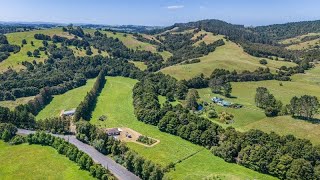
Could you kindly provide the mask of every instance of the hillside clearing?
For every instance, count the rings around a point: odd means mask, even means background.
[[[29,96],[31,97],[24,97],[15,99],[17,100],[11,101],[0,101],[0,106],[7,107],[11,109],[12,110],[17,106],[22,104],[26,104],[27,103],[35,97],[33,96]]]
[[[199,58],[202,62],[191,64],[183,65],[179,64],[162,69],[161,72],[168,74],[180,80],[185,79],[189,79],[198,75],[202,73],[206,76],[210,76],[213,70],[218,68],[220,69],[235,70],[239,72],[246,70],[252,71],[260,67],[265,67],[263,68],[269,67],[273,73],[278,68],[284,66],[291,67],[297,65],[290,62],[281,61],[277,61],[266,59],[268,63],[267,65],[261,65],[259,62],[260,58],[254,57],[244,52],[244,50],[238,45],[230,41],[225,41],[225,45],[218,47],[215,51],[210,53],[206,56]]]

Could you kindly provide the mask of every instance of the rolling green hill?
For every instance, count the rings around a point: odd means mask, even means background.
[[[198,75],[202,73],[206,76],[210,76],[210,75],[214,69],[220,69],[235,70],[239,72],[246,70],[252,71],[260,67],[265,67],[263,68],[269,67],[272,72],[275,72],[279,67],[284,66],[291,67],[297,65],[290,62],[280,61],[276,61],[267,59],[268,63],[267,65],[261,65],[259,62],[260,58],[255,57],[245,53],[241,46],[238,45],[233,42],[225,40],[225,45],[218,47],[215,51],[210,53],[206,56],[199,58],[202,62],[191,64],[183,65],[179,64],[162,69],[161,72],[168,74],[178,79],[189,79]]]

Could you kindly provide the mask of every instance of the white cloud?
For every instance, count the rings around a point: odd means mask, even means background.
[[[168,6],[167,9],[179,9],[184,8],[184,5],[175,5],[171,6]]]

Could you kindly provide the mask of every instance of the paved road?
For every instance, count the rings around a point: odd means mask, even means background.
[[[67,135],[57,135],[53,134],[54,136],[62,138],[74,145],[79,149],[89,155],[95,162],[99,163],[110,170],[110,172],[114,174],[118,179],[123,180],[139,180],[139,177],[138,177],[132,173],[122,166],[118,164],[112,159],[104,155],[98,151],[93,147],[82,142],[78,140],[77,140],[75,136]],[[18,133],[16,134],[26,135],[31,134],[36,132],[34,131],[33,131],[22,129],[18,129]]]

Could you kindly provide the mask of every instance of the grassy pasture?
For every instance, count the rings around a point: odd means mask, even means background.
[[[261,65],[259,62],[260,58],[254,57],[244,52],[243,48],[230,41],[225,41],[225,45],[218,47],[215,51],[210,53],[206,56],[200,58],[201,62],[193,64],[182,65],[180,64],[168,67],[161,70],[162,73],[168,74],[180,80],[183,79],[189,79],[193,77],[202,73],[206,76],[210,76],[213,70],[217,68],[231,70],[235,70],[240,72],[244,70],[249,70],[251,71],[263,66],[264,68],[268,67],[274,72],[282,66],[295,66],[295,64],[290,62],[269,60],[267,59],[268,65]]]
[[[87,81],[86,85],[73,89],[63,94],[54,96],[53,100],[41,111],[40,112],[36,117],[37,120],[52,117],[56,117],[60,115],[61,110],[69,110],[77,107],[83,99],[88,91],[90,91],[93,86],[95,79],[91,79]]]
[[[11,146],[0,140],[0,175],[1,179],[50,179],[54,180],[69,179],[77,179],[82,180],[95,179],[86,171],[80,170],[79,166],[75,163],[71,161],[66,157],[57,153],[55,149],[49,147],[37,145],[30,145],[26,144]]]
[[[147,69],[147,65],[144,64],[144,62],[136,61],[130,61],[130,63],[132,63],[138,68],[143,71],[146,69]]]
[[[7,108],[13,109],[17,106],[21,104],[24,104],[29,103],[27,102],[31,100],[35,97],[33,96],[29,96],[31,97],[26,97],[18,98],[14,101],[0,101],[0,106],[5,107],[9,107]]]
[[[159,131],[157,127],[145,124],[137,120],[134,114],[132,94],[132,88],[137,81],[129,78],[119,77],[107,77],[107,83],[98,99],[97,105],[90,122],[101,127],[128,127],[140,133],[154,138],[160,140],[160,143],[153,147],[147,147],[134,143],[127,143],[129,147],[137,152],[144,157],[164,166],[169,164],[171,162],[177,162],[177,161],[195,153],[195,155],[177,164],[176,170],[171,172],[166,175],[167,178],[176,179],[194,179],[205,178],[211,175],[223,175],[222,179],[230,179],[230,177],[236,177],[239,179],[272,179],[272,177],[258,173],[243,167],[233,164],[226,163],[221,159],[214,156],[207,149],[193,144],[178,137]],[[107,120],[103,121],[99,121],[98,118],[102,115],[107,115]]]
[[[294,43],[298,43],[302,41],[301,40],[305,37],[320,35],[320,33],[310,33],[303,35],[294,37],[292,38],[285,39],[279,42],[280,43],[285,45]]]
[[[75,56],[83,57],[88,55],[86,55],[86,50],[84,49],[79,49],[78,47],[78,49],[74,46],[69,46],[68,48],[72,49]],[[92,46],[91,45],[92,56],[97,55],[99,55],[99,53],[98,54],[98,49],[97,49]],[[105,51],[101,51],[101,54],[100,55],[104,56],[107,56],[108,58],[109,54]]]
[[[286,39],[279,42],[281,44],[288,45],[287,49],[293,50],[297,50],[308,49],[313,48],[315,45],[320,44],[320,38],[312,40],[303,42],[301,40],[305,37],[309,37],[313,36],[320,35],[320,33],[309,33],[307,34],[291,38]]]
[[[36,49],[43,46],[42,41],[43,40],[37,40],[34,38],[34,34],[45,34],[51,36],[56,35],[68,38],[70,39],[75,37],[67,32],[63,32],[61,28],[53,28],[55,29],[36,30],[24,32],[19,32],[6,34],[8,40],[10,44],[13,44],[21,46],[21,43],[23,39],[27,39],[27,44],[23,46],[19,52],[15,54],[11,53],[11,55],[5,60],[0,63],[0,72],[2,72],[8,69],[8,67],[11,67],[16,70],[20,70],[25,68],[21,63],[24,61],[33,62],[31,61],[36,60],[38,62],[42,62],[43,60],[47,58],[47,56],[43,53],[45,52],[40,51],[40,55],[41,54],[39,58],[32,57],[28,57],[27,54],[28,51],[32,52]],[[85,56],[85,50],[78,50],[73,46],[69,46],[74,52],[75,56]],[[92,47],[91,50],[92,48],[93,55],[97,55],[98,54],[98,50]],[[108,56],[108,52],[102,52],[101,55]],[[34,46],[30,45],[32,40],[34,42]],[[57,44],[58,46],[61,44]],[[50,40],[49,43],[51,43]]]
[[[298,82],[307,83],[309,84],[320,85],[320,75],[319,77],[320,71],[320,64],[316,64],[315,67],[310,70],[307,71],[303,74],[296,74],[291,77],[293,81]]]
[[[202,34],[208,34],[204,36],[202,40],[200,40],[193,44],[196,46],[197,46],[202,42],[206,42],[204,43],[209,44],[221,39],[225,38],[224,37],[223,35],[214,35],[210,32],[207,32],[203,30],[202,30],[192,36],[192,40],[194,40],[198,37],[196,36],[200,36]]]

